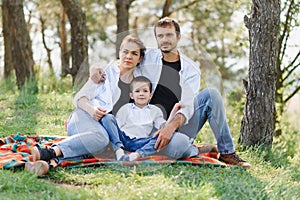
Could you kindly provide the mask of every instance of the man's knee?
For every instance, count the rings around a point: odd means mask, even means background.
[[[177,159],[181,158],[186,151],[189,147],[191,145],[191,141],[190,141],[189,137],[184,134],[176,132],[175,132],[168,146],[169,148],[169,152],[170,156],[176,159]]]
[[[202,90],[199,94],[199,95],[201,98],[202,99],[206,99],[206,101],[208,101],[210,106],[217,105],[223,105],[223,101],[222,97],[220,93],[217,89],[213,88],[206,88]]]

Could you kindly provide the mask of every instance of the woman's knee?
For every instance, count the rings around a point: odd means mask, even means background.
[[[99,124],[99,126],[97,130],[96,131],[97,135],[100,137],[104,144],[108,145],[109,141],[110,141],[109,138],[108,134],[105,128]]]

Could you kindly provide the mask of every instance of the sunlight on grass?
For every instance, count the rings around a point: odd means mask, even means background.
[[[79,168],[70,169],[62,168],[51,169],[49,174],[39,179],[31,174],[21,170],[12,171],[8,170],[0,170],[0,192],[4,194],[0,199],[298,199],[300,195],[300,136],[299,131],[294,129],[289,125],[288,120],[282,122],[282,134],[274,138],[272,148],[266,149],[261,147],[241,148],[237,143],[240,130],[242,114],[241,103],[228,105],[227,112],[229,125],[238,154],[253,165],[250,170],[244,170],[236,167],[226,168],[203,166],[204,167],[185,165],[160,165],[128,167],[115,165],[110,165],[97,167]],[[45,84],[40,93],[34,94],[20,93],[0,84],[0,88],[7,92],[0,93],[0,133],[2,137],[18,133],[48,135],[67,135],[65,130],[64,123],[68,118],[73,109],[72,100],[73,96],[72,91],[68,86],[64,87],[54,84],[49,88]],[[212,132],[206,123],[195,142],[216,143]]]

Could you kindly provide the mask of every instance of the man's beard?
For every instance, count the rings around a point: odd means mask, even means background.
[[[172,46],[168,49],[164,49],[160,48],[160,50],[164,53],[171,53],[176,47],[177,46]]]
[[[160,50],[164,53],[168,53],[172,52],[172,50]]]

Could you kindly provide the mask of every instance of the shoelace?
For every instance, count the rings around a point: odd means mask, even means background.
[[[231,155],[234,157],[232,158],[238,162],[246,162],[237,155],[235,154]]]

